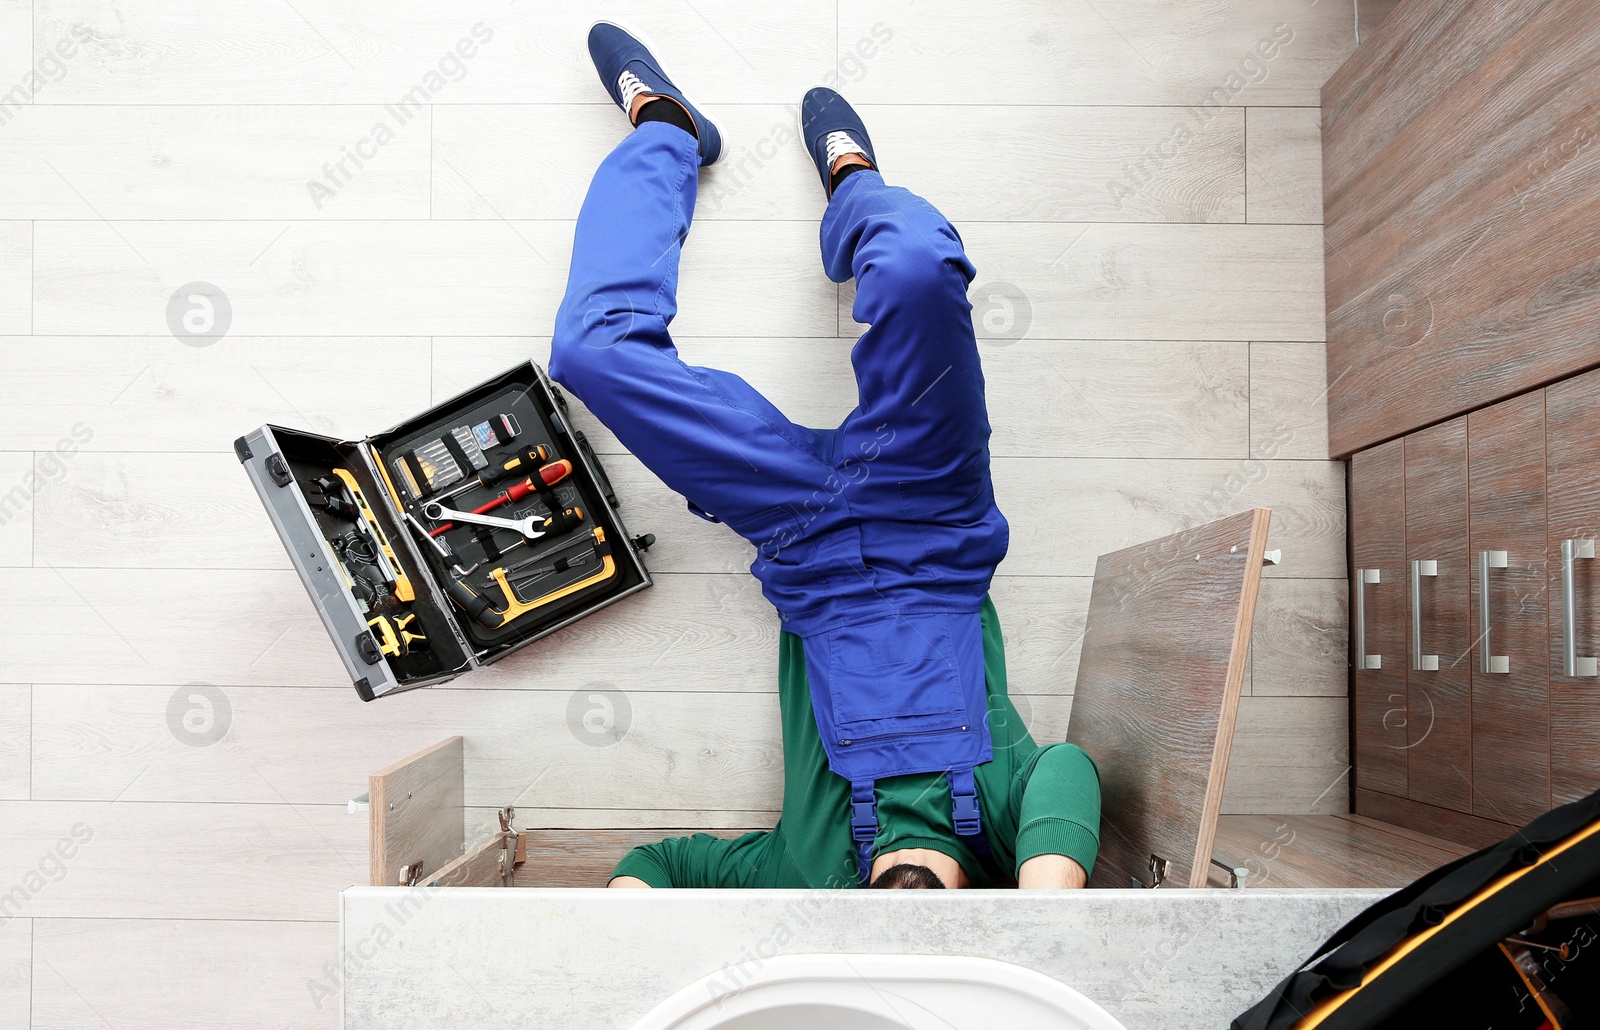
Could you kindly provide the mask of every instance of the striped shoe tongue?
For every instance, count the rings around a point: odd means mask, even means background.
[[[651,92],[644,82],[632,71],[625,70],[619,75],[618,84],[622,107],[625,112],[631,111],[634,100],[640,95]]]
[[[844,131],[833,131],[828,134],[825,140],[826,158],[829,167],[841,156],[852,153],[867,156],[865,151],[854,139],[850,134]]]

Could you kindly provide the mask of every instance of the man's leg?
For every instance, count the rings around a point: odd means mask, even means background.
[[[864,168],[845,177],[834,194],[822,221],[822,251],[826,271],[836,282],[856,278],[855,320],[870,324],[853,349],[852,361],[858,384],[858,407],[842,429],[846,445],[883,437],[885,426],[893,437],[873,464],[872,473],[897,482],[942,479],[986,456],[990,430],[985,403],[983,379],[966,291],[974,272],[955,229],[930,203],[902,188],[886,185],[878,171]]]
[[[737,524],[759,510],[808,495],[830,471],[822,464],[816,434],[796,426],[739,376],[685,364],[673,346],[667,329],[675,313],[679,258],[692,218],[704,145],[684,126],[641,118],[641,124],[600,164],[577,223],[567,293],[559,311],[552,346],[550,374],[570,389],[648,467],[674,489],[722,520]],[[650,104],[677,103],[638,94],[627,96],[630,119]],[[649,78],[643,65],[625,64]]]

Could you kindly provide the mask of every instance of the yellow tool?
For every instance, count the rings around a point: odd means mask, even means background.
[[[369,628],[373,630],[382,654],[392,657],[404,657],[411,652],[413,643],[426,643],[427,636],[411,632],[408,627],[414,622],[417,614],[411,613],[400,617],[377,616],[368,621]]]
[[[594,575],[555,590],[529,601],[521,600],[508,580],[506,568],[496,568],[491,573],[492,580],[498,585],[503,596],[505,608],[495,608],[489,599],[474,592],[459,579],[453,577],[446,585],[446,593],[481,625],[491,629],[498,628],[527,613],[593,585],[606,581],[616,574],[616,565],[602,528],[595,528],[592,532],[595,553],[602,557],[601,567]]]
[[[385,536],[355,478],[348,470],[335,468],[333,472],[348,488],[362,516],[358,521],[358,527],[366,530],[381,550],[380,565],[388,565],[383,570],[393,582],[396,599],[404,603],[414,602],[416,596],[413,586],[400,566],[399,561]]]
[[[506,608],[498,612],[503,622],[509,622],[522,615],[594,584],[607,580],[615,574],[616,566],[609,547],[605,546],[604,529],[596,528],[593,532],[597,553],[602,556],[601,568],[594,575],[536,598],[530,601],[521,600],[508,580],[506,570],[500,567],[491,572],[491,577],[500,588],[506,600]]]

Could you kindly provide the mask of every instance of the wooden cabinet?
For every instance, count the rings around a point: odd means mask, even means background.
[[[1352,456],[1350,485],[1353,585],[1352,722],[1357,813],[1479,846],[1498,839],[1552,807],[1600,790],[1600,558],[1600,424],[1600,371],[1509,399]],[[1575,666],[1567,673],[1569,637]]]
[[[1469,665],[1471,680],[1472,786],[1471,813],[1502,822],[1523,824],[1550,808],[1550,765],[1545,473],[1545,397],[1540,390],[1473,413],[1467,418],[1471,580],[1473,644]]]
[[[1600,373],[1590,373],[1549,387],[1546,391],[1547,566],[1551,624],[1548,639],[1550,753],[1553,801],[1558,804],[1576,800],[1600,787],[1600,677],[1581,667],[1575,676],[1566,674],[1566,625],[1570,618],[1575,656],[1593,658],[1600,654],[1600,569],[1595,558],[1574,557],[1571,561],[1573,606],[1569,610],[1565,602],[1563,547],[1565,541],[1593,541],[1600,537]],[[1594,554],[1594,550],[1574,545],[1575,552]]]
[[[1353,641],[1352,726],[1356,787],[1401,797],[1407,796],[1407,730],[1405,510],[1405,491],[1402,441],[1394,441],[1352,456],[1349,497],[1352,556]]]
[[[1325,84],[1322,99],[1330,451],[1338,457],[1595,367],[1594,327],[1600,320],[1600,188],[1600,5],[1591,0],[1518,0],[1508,3],[1470,3],[1463,0],[1405,0]]]
[[[1467,420],[1458,419],[1404,438],[1405,544],[1408,604],[1407,710],[1408,798],[1457,811],[1470,811],[1471,718],[1470,677],[1466,660],[1471,640],[1468,615],[1469,583],[1467,556]]]

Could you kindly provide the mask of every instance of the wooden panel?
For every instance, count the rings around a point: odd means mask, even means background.
[[[323,165],[338,165],[387,115],[386,108],[330,105],[174,106],[105,105],[75,106],[44,103],[24,112],[5,128],[7,145],[0,153],[0,177],[9,187],[0,200],[0,217],[46,219],[427,218],[429,213],[429,135],[424,125],[397,132],[383,147],[381,159],[367,162],[347,178],[341,173],[329,188]],[[308,179],[322,181],[326,188],[321,196],[308,189]]]
[[[0,334],[19,334],[32,332],[32,256],[33,226],[31,222],[15,221],[0,221]]]
[[[1561,579],[1561,544],[1564,539],[1600,539],[1600,375],[1600,371],[1552,386],[1546,390],[1548,514],[1547,534],[1549,582],[1550,759],[1554,805],[1577,800],[1600,788],[1600,678],[1565,676],[1562,649],[1563,597]],[[1600,656],[1600,561],[1575,560],[1575,622],[1579,655]]]
[[[1364,590],[1366,651],[1380,663],[1378,668],[1364,669],[1352,649],[1352,730],[1356,786],[1405,797],[1408,790],[1407,681],[1408,648],[1407,565],[1405,558],[1406,501],[1402,442],[1396,441],[1357,453],[1350,460],[1350,530],[1353,570],[1376,570],[1380,582],[1351,587]]]
[[[707,831],[703,828],[659,829],[532,830],[527,832],[527,860],[515,870],[514,887],[605,887],[619,861],[634,847],[656,843],[664,839]],[[731,839],[751,831],[747,829],[718,829],[712,831],[716,836]]]
[[[337,891],[368,881],[368,820],[348,814],[345,805],[146,803],[119,801],[76,802],[0,801],[0,883],[8,894],[19,884],[31,891],[22,913],[32,919],[136,918],[167,919],[315,920],[333,917]]]
[[[1461,418],[1404,438],[1406,584],[1409,597],[1409,562],[1437,561],[1437,576],[1420,579],[1421,653],[1438,657],[1437,670],[1407,669],[1408,798],[1462,812],[1471,812],[1471,729],[1469,600],[1471,568],[1468,557],[1466,420]],[[1409,654],[1411,639],[1408,635],[1404,655]],[[1414,630],[1408,617],[1407,632]]]
[[[1372,41],[1374,33],[1393,11],[1400,0],[1355,0],[1357,16],[1357,25],[1358,43],[1364,45]]]
[[[1322,224],[1322,150],[1320,112],[1317,108],[1257,108],[1249,109],[1246,130],[1248,221],[1255,223],[1268,222]]]
[[[1214,851],[1219,859],[1250,869],[1247,888],[1321,888],[1402,887],[1437,867],[1468,853],[1470,849],[1460,844],[1369,821],[1357,822],[1335,815],[1225,815],[1220,818]]]
[[[1037,104],[1046,102],[1203,105],[1206,112],[1231,104],[1316,105],[1318,88],[1354,47],[1353,19],[1348,4],[1309,4],[1229,0],[1200,4],[1173,3],[1168,0],[1132,0],[1092,6],[1032,0],[1002,0],[986,5],[981,19],[959,5],[911,9],[893,0],[870,0],[841,6],[838,36],[842,56],[880,19],[893,29],[893,39],[846,93],[857,103],[898,103],[913,95],[930,104]],[[1275,37],[1282,45],[1252,52]],[[1003,55],[1003,69],[995,68],[993,55]]]
[[[1030,309],[1029,337],[1045,339],[1144,340],[1262,340],[1318,342],[1324,340],[1326,315],[1320,273],[1323,263],[1322,229],[1303,225],[996,223],[973,222],[959,226],[967,253],[984,275],[972,290],[997,280],[1012,284],[1027,297]],[[840,289],[839,333],[850,332],[854,287],[848,283]]]
[[[1349,801],[1348,701],[1342,697],[1292,697],[1244,696],[1239,702],[1222,811],[1229,813],[1306,813],[1329,814],[1346,811]]]
[[[421,862],[425,874],[445,868],[462,854],[464,842],[464,738],[456,735],[369,776],[371,884],[378,887],[398,885],[401,867]]]
[[[26,685],[0,686],[0,800],[18,800],[30,797],[32,750],[30,688]]]
[[[1348,637],[1348,588],[1342,581],[1264,578],[1258,603],[1255,630],[1252,641],[1249,691],[1250,696],[1319,696],[1345,698],[1349,695]]]
[[[863,106],[881,164],[925,196],[937,198],[940,211],[953,221],[1244,221],[1244,110],[1225,109],[1156,166],[1146,148],[1167,138],[1182,114],[1174,109],[1115,106]],[[595,167],[628,129],[623,119],[598,117],[593,105],[441,105],[434,110],[434,218],[575,218]],[[731,147],[702,181],[695,209],[696,219],[813,217],[821,196],[815,172],[795,147],[793,110],[779,104],[719,106],[716,112]],[[949,138],[981,135],[984,147],[950,148]],[[1146,174],[1128,170],[1143,159]],[[1005,163],[992,160],[995,152],[1009,155]],[[1321,145],[1313,132],[1313,157]],[[1312,198],[1320,210],[1320,188]]]
[[[340,1025],[339,922],[318,922],[84,918],[35,920],[33,1022],[34,1030],[67,1030],[111,1026],[119,1030],[167,1030],[179,1026],[210,1030],[275,1030],[288,1026],[310,1030],[334,1030]],[[335,897],[329,896],[328,914],[336,914]]]
[[[1163,460],[1124,462],[1096,459],[1038,459],[1002,458],[992,463],[995,492],[1001,509],[1012,516],[1010,550],[1000,569],[1004,575],[1031,575],[1043,570],[1066,575],[1090,575],[1097,555],[1200,525],[1244,507],[1258,505],[1274,511],[1271,547],[1283,549],[1283,564],[1265,570],[1270,578],[1342,578],[1346,575],[1344,469],[1340,463],[1254,459],[1202,462]],[[1038,517],[1021,518],[1012,513],[1041,512]]]
[[[453,887],[507,887],[504,864],[508,853],[507,842],[511,835],[504,831],[497,831],[488,838],[469,848],[454,860],[430,874],[425,873],[420,882],[430,886]]]
[[[1152,853],[1171,862],[1170,882],[1204,887],[1217,814],[1221,805],[1252,626],[1270,513],[1254,509],[1184,532],[1102,556],[1097,567],[1068,737],[1094,757],[1101,773],[1105,816],[1095,884],[1126,887],[1129,874],[1143,874]]]
[[[1250,454],[1262,458],[1326,459],[1327,455],[1326,371],[1325,348],[1316,344],[1294,343],[1251,343],[1250,348]]]
[[[35,332],[43,335],[118,334],[169,336],[164,299],[185,282],[201,280],[225,286],[235,328],[257,335],[425,335],[430,333],[513,334],[551,325],[564,292],[573,230],[571,221],[515,220],[295,222],[286,234],[277,224],[243,221],[134,221],[116,223],[117,233],[96,221],[38,222],[34,254]],[[766,220],[699,224],[683,257],[676,336],[750,335],[836,336],[835,287],[818,270],[816,222]],[[5,315],[6,233],[0,228],[0,332],[27,332],[26,316],[15,326]],[[1256,247],[1237,240],[1268,275],[1266,250],[1276,242],[1263,236]],[[1302,294],[1315,269],[1284,261],[1282,252],[1272,255],[1294,272]],[[1274,305],[1287,312],[1301,307],[1280,297]],[[17,282],[26,284],[27,266],[21,265]],[[26,251],[26,223],[22,223],[21,254]]]
[[[1358,812],[1372,819],[1428,834],[1463,845],[1474,850],[1497,843],[1518,830],[1517,826],[1485,819],[1472,815],[1385,794],[1357,789],[1355,801]]]
[[[36,504],[39,496],[55,478],[41,481],[35,477],[35,454],[25,451],[2,451],[0,455],[0,568],[32,565]]]
[[[1468,418],[1470,545],[1473,633],[1470,660],[1472,728],[1472,814],[1502,822],[1524,824],[1551,808],[1549,738],[1545,451],[1545,398],[1542,390],[1471,413]],[[1491,627],[1486,642],[1479,567],[1480,551],[1507,551],[1508,568],[1489,570],[1488,603]],[[1482,661],[1487,641],[1492,655],[1509,657],[1509,673],[1485,673]]]
[[[26,918],[9,918],[0,923],[0,1030],[29,1030],[31,1013],[32,921]]]
[[[1325,142],[1331,447],[1337,455],[1529,389],[1595,364],[1591,328],[1600,314],[1600,239],[1587,229],[1600,211],[1600,194],[1591,187],[1600,166],[1600,92],[1600,10],[1587,0],[1544,0],[1513,5],[1468,4],[1462,0],[1422,0],[1406,7],[1326,88]]]
[[[96,0],[39,0],[33,33],[41,50],[81,21],[96,31],[97,43],[69,66],[71,73],[50,89],[52,102],[169,104],[256,103],[388,104],[427,84],[437,103],[607,103],[583,42],[597,14],[592,4],[571,0],[528,6],[478,2],[446,6],[423,5],[396,19],[393,5],[382,0],[350,0],[335,16],[295,4],[272,8],[247,3],[197,7],[150,6],[111,14]],[[815,3],[771,3],[757,20],[741,0],[696,0],[684,17],[662,18],[652,5],[629,0],[614,12],[625,24],[647,24],[653,41],[692,95],[714,108],[774,96],[795,100],[836,69],[835,12]],[[480,42],[462,68],[443,64],[440,60],[463,39]]]

